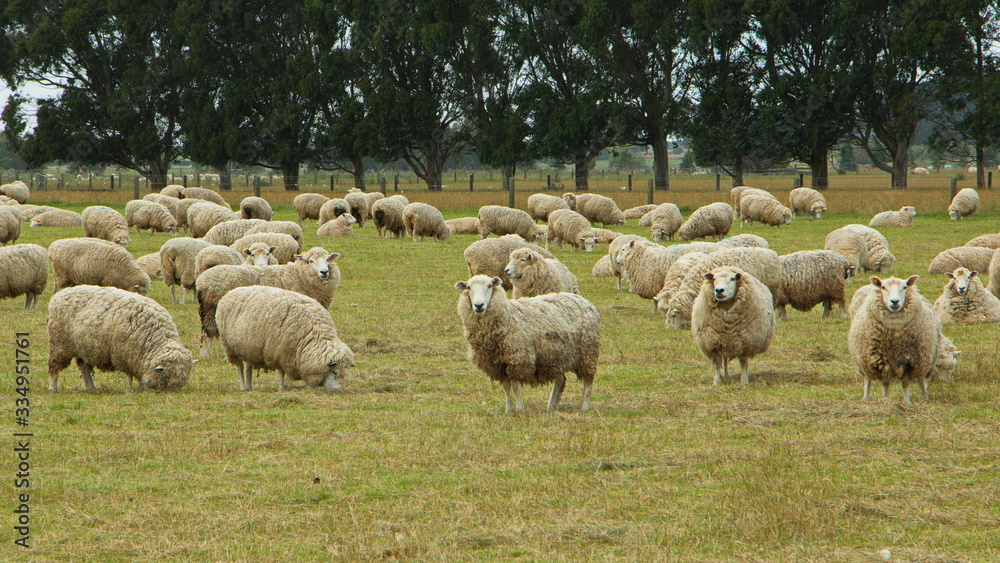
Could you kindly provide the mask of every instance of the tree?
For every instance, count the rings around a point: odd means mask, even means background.
[[[847,172],[855,172],[858,167],[855,156],[854,147],[849,143],[843,143],[838,153],[839,159],[837,170],[838,174],[844,174]]]

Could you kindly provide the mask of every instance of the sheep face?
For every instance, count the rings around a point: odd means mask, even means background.
[[[651,228],[652,241],[657,242],[661,242],[666,232],[662,229],[656,228]]]
[[[510,261],[504,269],[504,273],[508,278],[515,279],[521,278],[524,268],[528,267],[536,263],[541,257],[528,249],[519,249],[512,252],[510,256]]]
[[[959,219],[960,217],[959,213],[956,211],[950,211],[949,214],[950,220],[955,221]],[[34,223],[31,225],[34,226]]]
[[[785,225],[791,224],[792,220],[792,214],[791,210],[787,209],[786,209],[782,212],[781,216],[782,220]]]
[[[484,275],[475,275],[467,281],[457,282],[455,287],[460,291],[468,292],[471,308],[474,314],[481,316],[485,314],[488,308],[494,292],[499,288],[502,292],[502,280],[498,277],[491,278]]]
[[[906,303],[907,293],[907,289],[915,284],[919,277],[917,276],[912,276],[905,281],[894,277],[883,279],[874,276],[870,278],[871,283],[880,290],[880,297],[887,310],[891,313],[897,313],[903,310]]]
[[[827,209],[826,205],[818,201],[814,202],[810,208],[811,213],[815,219],[821,219],[823,215]]]
[[[680,315],[680,311],[676,308],[670,307],[667,311],[665,317],[665,322],[668,327],[680,330],[684,328],[684,322]]]
[[[901,213],[910,217],[914,217],[918,214],[913,206],[906,206],[901,209]]]
[[[624,264],[625,261],[630,254],[636,246],[636,241],[629,241],[629,244],[624,246],[618,253],[615,259],[616,264],[620,266]]]
[[[115,238],[113,242],[123,247],[127,245],[131,242],[130,238],[126,235],[122,235]]]
[[[592,234],[582,234],[577,237],[577,247],[584,249],[588,253],[592,253],[595,247],[597,239],[596,235]]]
[[[571,193],[564,193],[563,198],[570,210],[575,210],[576,202],[576,198],[575,194]]]
[[[714,290],[713,294],[715,301],[720,302],[728,301],[735,298],[742,274],[725,268],[721,268],[705,274],[706,281],[714,286]]]
[[[322,387],[331,390],[342,389],[343,381],[350,376],[350,369],[355,366],[353,356],[349,352],[345,354],[343,350],[338,347],[331,345],[330,355],[326,357],[325,364],[322,357],[313,365],[307,366],[303,378],[307,385],[314,388]]]
[[[339,253],[332,253],[328,255],[318,255],[311,251],[306,254],[295,255],[294,257],[305,262],[311,266],[321,280],[329,280],[330,272],[329,264],[339,258]]]
[[[957,366],[957,356],[962,353],[949,340],[939,345],[938,355],[935,360],[934,370],[931,371],[933,380],[941,382],[950,381],[954,370]]]
[[[346,218],[346,222],[349,224],[355,224],[358,222],[354,215],[352,214],[343,214]]]
[[[265,266],[269,264],[270,257],[277,248],[273,246],[267,246],[265,243],[253,243],[249,248],[244,249],[244,254],[251,258],[251,265],[256,266]]]
[[[167,390],[180,388],[186,384],[193,365],[197,362],[187,349],[171,347],[165,350],[157,359],[157,365],[142,375],[142,382],[145,388],[157,390]]]
[[[952,272],[946,273],[946,276],[953,280],[951,283],[953,284],[954,290],[958,295],[965,295],[968,291],[972,278],[976,276],[979,272],[975,271],[971,271],[965,268],[959,268]]]

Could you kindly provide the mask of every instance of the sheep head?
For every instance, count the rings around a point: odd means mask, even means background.
[[[743,273],[737,270],[726,268],[719,268],[705,274],[706,283],[712,284],[714,288],[713,294],[715,301],[720,302],[728,301],[735,298]]]
[[[971,271],[961,266],[952,272],[947,272],[945,275],[952,280],[949,284],[952,284],[955,292],[959,295],[966,295],[972,280],[978,273],[977,271]]]
[[[314,247],[306,253],[295,255],[294,258],[303,261],[311,266],[321,280],[325,280],[329,279],[330,273],[330,263],[336,260],[341,255],[338,253],[332,253],[327,255],[326,250],[320,247]]]
[[[471,308],[474,314],[481,316],[485,314],[493,297],[495,291],[503,292],[502,281],[499,277],[492,277],[481,275],[475,275],[467,281],[460,281],[455,284],[456,289],[463,292],[463,294],[467,292]]]
[[[525,268],[530,266],[541,260],[541,256],[527,248],[522,248],[511,251],[509,264],[504,268],[504,273],[508,278],[515,279],[522,277],[522,273]]]
[[[874,276],[870,278],[871,284],[880,290],[880,296],[883,303],[890,313],[898,313],[905,307],[908,289],[914,286],[919,277],[915,275],[905,280],[893,277],[888,278],[884,280]]]

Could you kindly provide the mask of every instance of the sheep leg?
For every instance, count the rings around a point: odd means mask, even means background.
[[[285,389],[285,374],[283,370],[278,370],[279,372],[279,391],[284,391]]]
[[[621,291],[621,276],[616,276],[616,280],[617,288],[618,291]]]
[[[863,400],[867,400],[870,398],[870,394],[872,381],[869,377],[865,379],[864,389]]]
[[[555,380],[548,403],[548,410],[552,411],[557,410],[566,381],[565,375]]]
[[[780,305],[775,308],[775,315],[777,321],[788,321],[787,314],[786,305]]]
[[[512,397],[513,399],[512,388],[513,383],[509,380],[504,380],[502,383],[505,393],[505,412],[509,413],[513,412]]]
[[[91,391],[96,390],[93,380],[93,367],[81,358],[77,358],[76,362],[80,370],[81,376],[84,382],[86,390]]]
[[[202,348],[201,349],[201,357],[204,358],[210,356],[212,347],[212,338],[208,336],[203,333],[201,337]]]
[[[586,378],[582,380],[583,384],[580,411],[585,412],[589,410],[590,406],[590,398],[592,391],[593,382],[593,378]]]
[[[749,358],[739,358],[740,365],[741,369],[741,385],[749,385],[749,368],[748,370],[749,362]]]
[[[253,390],[253,376],[254,370],[253,365],[247,364],[245,369],[246,387],[247,392]]]
[[[826,299],[823,303],[823,310],[822,319],[826,319],[830,316],[832,309],[832,303],[830,299]]]
[[[131,375],[127,375],[127,392],[132,394],[133,390],[133,378]]]
[[[883,397],[884,399],[888,399],[889,393],[889,381],[884,381],[882,382],[883,388]]]
[[[238,361],[234,364],[237,370],[240,389],[240,391],[246,391],[246,388],[244,372],[244,365],[242,361]]]
[[[722,376],[723,369],[723,365],[724,360],[720,358],[713,358],[714,378],[713,386],[718,386],[722,384],[723,377]]]
[[[928,386],[928,382],[926,377],[918,379],[921,390],[923,399],[925,402],[929,401]]]
[[[172,300],[173,305],[177,305],[178,303],[175,290],[176,286],[171,284],[170,288]]]
[[[517,381],[513,383],[514,387],[515,403],[515,408],[517,412],[523,412],[524,410],[523,402],[522,397],[522,391],[523,387],[521,381]]]
[[[908,374],[902,377],[901,381],[903,388],[903,397],[904,403],[911,404],[910,391],[910,378]]]

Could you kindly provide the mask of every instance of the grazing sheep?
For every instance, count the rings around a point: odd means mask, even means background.
[[[296,291],[317,300],[324,308],[328,308],[335,294],[341,278],[339,269],[334,262],[340,255],[336,253],[329,253],[321,247],[314,247],[307,252],[296,256],[296,260],[287,264],[275,266],[243,266],[218,265],[204,271],[196,280],[196,294],[198,299],[202,330],[202,357],[211,354],[211,341],[219,335],[215,320],[216,309],[219,301],[227,292],[235,288],[253,285],[263,285]]]
[[[869,227],[913,227],[913,217],[917,214],[914,207],[910,206],[904,206],[898,211],[887,211],[876,214],[869,223]]]
[[[668,240],[673,240],[673,236],[679,229],[683,221],[683,218],[677,206],[671,203],[663,203],[650,212],[650,225],[651,237],[654,242],[661,242],[665,235]]]
[[[659,292],[653,298],[657,309],[665,316],[669,309],[669,303],[672,296],[680,287],[688,272],[693,267],[702,259],[709,255],[702,252],[689,252],[676,259],[669,267],[664,277],[663,286]]]
[[[81,214],[73,211],[62,209],[46,211],[32,217],[30,227],[82,227],[83,223],[83,219]]]
[[[182,199],[185,197],[183,195],[184,185],[172,184],[164,187],[158,194],[178,199]]]
[[[465,234],[478,235],[480,231],[479,228],[479,221],[478,217],[462,217],[444,221],[453,234]]]
[[[181,205],[182,200],[157,193],[151,193],[143,196],[143,200],[159,204],[165,207],[174,218],[178,229],[187,227],[186,218],[186,206]]]
[[[506,235],[495,239],[485,239],[474,242],[467,247],[464,252],[464,258],[467,264],[470,276],[481,275],[492,277],[500,277],[506,290],[510,290],[514,287],[504,272],[511,253],[520,248],[528,248],[547,259],[555,259],[554,255],[544,248],[528,242],[516,235]]]
[[[728,364],[730,359],[739,358],[741,370],[741,385],[749,384],[749,359],[767,351],[775,330],[775,320],[771,293],[765,285],[751,275],[736,267],[720,267],[702,275],[704,279],[692,310],[692,337],[704,355],[712,361],[714,372],[713,385],[719,386],[724,378],[728,378]]]
[[[954,221],[967,216],[974,217],[980,203],[980,199],[977,191],[972,188],[964,188],[958,192],[952,200],[948,208],[949,218]]]
[[[592,269],[592,273],[593,277],[615,277],[615,274],[612,268],[612,261],[609,255],[604,255],[596,262]]]
[[[742,203],[742,198],[749,195],[755,195],[771,199],[778,200],[775,196],[766,190],[744,186],[739,186],[731,189],[730,193],[731,195],[732,208],[737,211],[741,209]]]
[[[124,246],[131,242],[129,235],[129,226],[124,216],[117,211],[105,206],[92,206],[84,209],[82,213],[84,237],[91,237],[106,240]]]
[[[739,234],[732,237],[728,237],[718,242],[718,245],[726,247],[746,247],[769,248],[767,240],[762,237],[751,234],[746,233],[742,234]],[[714,244],[712,243],[690,243],[693,244]]]
[[[910,403],[909,385],[912,380],[918,380],[924,399],[928,399],[927,380],[934,370],[938,355],[938,346],[941,340],[941,326],[928,302],[920,296],[916,286],[919,276],[912,276],[905,281],[894,277],[883,279],[873,276],[869,279],[876,290],[857,291],[851,303],[851,322],[848,335],[848,344],[851,355],[861,375],[865,377],[864,399],[869,399],[872,381],[880,381],[883,386],[883,397],[888,397],[888,387],[893,380],[901,380],[905,402]]]
[[[370,212],[370,204],[366,195],[356,188],[352,188],[344,197],[344,200],[348,202],[350,213],[355,219],[359,227],[363,228],[365,219],[367,218]]]
[[[403,203],[403,196],[393,196],[391,197],[378,200],[372,205],[372,218],[380,238],[387,238],[390,234],[395,238],[401,238],[407,230],[403,221],[403,212],[407,203]]]
[[[641,298],[646,299],[653,299],[662,288],[666,274],[676,257],[670,249],[654,244],[644,244],[638,241],[632,241],[622,247],[614,259],[620,270],[629,281],[633,292]],[[656,303],[652,304],[655,312]]]
[[[102,239],[86,238],[70,238],[54,241],[47,250],[53,267],[54,293],[64,288],[77,285],[95,285],[115,287],[145,295],[149,289],[151,280],[127,250],[121,246]]]
[[[529,241],[540,242],[543,232],[528,213],[522,210],[496,205],[487,205],[480,208],[478,214],[480,238],[485,239],[491,234],[502,236],[508,234],[516,234]]]
[[[656,208],[647,212],[641,216],[638,222],[638,227],[648,227],[652,225],[653,212]]]
[[[231,209],[228,202],[217,192],[211,189],[196,187],[191,187],[182,189],[179,199],[197,199],[210,202],[226,208]],[[161,194],[166,195],[162,190]]]
[[[322,206],[331,199],[326,196],[315,193],[304,193],[296,196],[293,200],[293,205],[296,210],[298,218],[298,222],[300,225],[307,219],[318,220]]]
[[[854,273],[854,267],[841,255],[833,251],[825,250],[807,250],[780,256],[782,281],[775,296],[775,304],[777,320],[787,320],[786,305],[790,305],[798,311],[807,312],[818,304],[823,303],[822,319],[828,318],[834,304],[840,304],[841,318],[846,318],[846,307],[845,292],[848,281]]]
[[[980,272],[989,270],[994,253],[993,249],[978,247],[957,247],[942,251],[932,259],[928,269],[929,273],[943,275],[962,267]]]
[[[749,274],[762,283],[771,291],[772,297],[776,295],[782,279],[780,261],[776,252],[766,249],[747,247],[738,247],[713,252],[690,268],[679,288],[674,292],[669,301],[665,320],[667,327],[683,329],[690,324],[692,307],[700,289],[704,274],[720,267],[736,267]]]
[[[621,288],[622,272],[616,260],[618,254],[624,246],[633,241],[638,241],[642,244],[654,245],[654,243],[639,235],[623,235],[615,239],[609,244],[608,255],[611,271],[611,276],[616,277],[616,287],[620,292]]]
[[[200,203],[210,203],[203,200],[192,198],[186,199],[178,199],[173,205],[177,208],[172,211],[177,221],[178,228],[183,228],[184,232],[190,235],[190,228],[188,224],[188,210],[194,205]]]
[[[176,233],[177,223],[174,217],[166,207],[158,203],[146,200],[132,200],[127,203],[125,209],[125,215],[127,227],[135,226],[138,234],[145,228],[153,232],[164,232],[172,234]]]
[[[340,389],[354,364],[353,351],[339,339],[336,328],[327,309],[311,297],[281,288],[255,285],[234,288],[219,300],[216,315],[216,321],[228,361],[237,367],[241,391],[253,390],[253,370],[277,370],[279,374],[279,391],[284,391],[286,375],[291,381],[303,381],[312,388]]]
[[[964,244],[963,246],[974,247],[980,247],[994,249],[1000,248],[1000,234],[986,234],[975,237]]]
[[[0,248],[0,299],[13,298],[25,294],[25,309],[37,309],[38,299],[47,285],[48,273],[48,254],[45,248],[36,244],[16,244],[12,246]]]
[[[140,257],[136,258],[136,262],[143,271],[149,276],[151,283],[156,280],[161,278],[161,259],[159,251],[153,253],[147,254]]]
[[[536,193],[528,197],[527,202],[527,211],[533,220],[547,221],[549,213],[558,209],[570,209],[565,199],[547,194]]]
[[[30,222],[31,219],[47,211],[63,211],[60,209],[55,207],[30,204],[23,204],[19,205],[13,205],[12,207],[18,210],[24,222]],[[82,218],[81,220],[81,227],[82,225]]]
[[[571,208],[573,210],[587,218],[592,223],[600,223],[606,226],[611,225],[620,226],[625,225],[626,219],[614,200],[608,197],[595,194],[579,194],[575,196],[575,206]]]
[[[329,200],[322,205],[318,219],[317,220],[319,226],[326,222],[334,219],[345,213],[350,213],[350,204],[345,200],[341,198],[334,198]]]
[[[192,237],[197,238],[202,238],[215,226],[222,223],[232,221],[243,220],[240,213],[233,212],[227,207],[223,207],[211,202],[203,201],[190,206],[187,210],[187,221]]]
[[[285,234],[292,237],[297,242],[298,246],[297,252],[301,252],[303,245],[303,233],[300,225],[292,221],[267,221],[263,223],[259,223],[247,230],[243,236],[247,236],[264,233],[272,233]]]
[[[16,201],[20,204],[23,204],[27,202],[30,196],[30,192],[28,186],[23,181],[15,180],[14,182],[6,184],[0,185],[0,194],[8,197]]]
[[[617,232],[601,228],[592,228],[591,230],[595,233],[596,237],[595,244],[610,244],[614,240],[622,235],[622,233]],[[547,239],[547,228],[545,234]]]
[[[962,354],[948,337],[941,333],[938,346],[938,352],[935,360],[935,364],[927,378],[931,381],[946,382],[952,379],[953,372],[957,365],[957,356]]]
[[[751,228],[754,220],[770,226],[777,226],[790,224],[792,220],[792,211],[780,203],[777,199],[753,194],[748,195],[744,193],[740,200],[740,210],[741,228],[744,223],[748,223]]]
[[[58,375],[75,357],[87,390],[94,390],[93,369],[124,372],[128,379],[128,390],[132,390],[132,379],[138,380],[142,388],[161,390],[177,389],[186,384],[194,362],[191,352],[182,345],[176,325],[167,310],[152,299],[116,288],[85,285],[64,290],[53,296],[49,304],[48,334],[49,352],[48,370],[50,391],[58,391]]]
[[[677,233],[681,240],[687,241],[698,238],[713,237],[717,240],[721,240],[727,235],[736,216],[734,209],[723,201],[697,208],[681,226]]]
[[[353,229],[351,225],[358,223],[353,214],[343,214],[334,220],[328,221],[318,228],[317,235],[322,236],[353,236]]]
[[[22,218],[19,211],[16,208],[8,206],[0,206],[0,243],[5,246],[9,243],[15,243],[20,235]]]
[[[407,205],[403,211],[403,223],[407,233],[411,236],[414,242],[419,242],[425,236],[431,236],[440,241],[449,241],[451,232],[445,224],[443,216],[437,208],[425,203],[416,202]],[[486,238],[482,234],[482,218],[480,218],[481,228],[481,237]]]
[[[228,246],[232,245],[235,241],[244,236],[252,229],[268,222],[261,219],[235,219],[217,224],[209,229],[202,238],[206,242],[212,245],[224,245]]]
[[[644,216],[658,207],[656,204],[647,204],[627,209],[622,212],[626,220],[631,219],[640,219]]]
[[[211,245],[199,251],[196,257],[196,279],[205,271],[210,268],[217,265],[239,265],[245,263],[245,259],[236,251],[227,245]],[[265,265],[253,263],[247,265]],[[278,263],[275,259],[274,264]]]
[[[977,272],[961,267],[945,274],[950,278],[941,295],[934,303],[934,310],[935,314],[942,324],[954,323],[959,324],[983,324],[1000,322],[1000,300],[984,288]]]
[[[915,167],[913,170],[913,174],[918,175],[927,175],[931,172],[925,167]]]
[[[368,206],[368,211],[366,219],[372,219],[372,207],[376,201],[377,201],[386,197],[382,193],[375,191],[377,192],[368,192],[363,194],[367,200]],[[404,196],[398,196],[404,199]]]
[[[569,269],[558,260],[554,258],[547,259],[540,254],[528,248],[521,248],[511,252],[509,261],[504,270],[505,275],[510,279],[513,286],[512,298],[517,299],[523,297],[532,297],[549,293],[567,292],[579,294],[579,285],[576,278]]]
[[[568,193],[564,193],[562,197],[565,202],[570,210],[576,210],[577,200],[576,195],[573,193],[566,192]]]
[[[251,196],[243,199],[240,204],[240,211],[242,219],[261,219],[266,221],[270,221],[274,214],[270,204],[265,199],[255,196]]]
[[[573,250],[580,248],[589,253],[593,251],[597,237],[586,217],[574,211],[568,210],[556,210],[549,214],[549,223],[546,238],[546,249],[550,242],[558,239],[560,250],[564,241],[573,246]]]
[[[789,204],[792,211],[793,215],[808,215],[813,219],[820,219],[827,210],[827,203],[823,194],[816,190],[802,187],[793,189],[789,194]]]
[[[873,228],[858,224],[849,224],[840,229],[858,233],[866,244],[867,254],[861,265],[864,270],[876,272],[882,275],[888,275],[895,261],[895,257],[889,250],[887,239],[880,232]]]
[[[285,264],[294,260],[295,256],[299,251],[299,246],[292,236],[282,233],[257,233],[244,236],[236,241],[230,246],[240,254],[243,255],[248,248],[255,243],[263,243],[270,247],[275,247],[271,254],[276,260],[278,264]]]
[[[587,300],[577,294],[557,293],[530,298],[508,300],[500,278],[476,275],[465,281],[458,281],[455,286],[461,293],[458,302],[458,313],[463,325],[463,332],[468,344],[468,358],[493,381],[499,381],[506,392],[505,412],[522,411],[521,385],[537,386],[554,381],[548,404],[549,411],[557,408],[565,383],[565,373],[572,370],[583,384],[580,411],[588,411],[593,381],[596,375],[600,350],[599,311]]]
[[[181,285],[181,295],[180,304],[185,306],[187,290],[195,290],[195,282],[197,277],[196,260],[198,253],[203,249],[211,245],[203,240],[187,237],[180,237],[168,240],[161,247],[159,253],[161,261],[160,268],[162,278],[166,286],[170,288],[171,296],[173,304],[178,304],[175,287]]]

